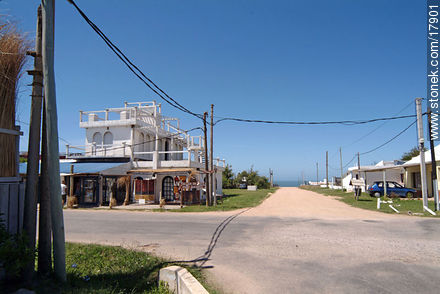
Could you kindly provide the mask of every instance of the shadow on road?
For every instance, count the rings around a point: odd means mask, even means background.
[[[213,268],[213,266],[204,266],[206,262],[210,259],[210,257],[222,233],[231,221],[235,219],[235,218],[251,209],[253,207],[250,207],[235,214],[230,216],[221,222],[216,228],[212,236],[209,244],[204,254],[192,260],[187,260],[173,261],[169,263],[193,263],[193,267],[204,268]]]

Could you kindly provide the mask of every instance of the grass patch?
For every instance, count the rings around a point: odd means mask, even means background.
[[[223,189],[223,193],[227,196],[223,198],[223,204],[219,201],[216,206],[212,206],[208,207],[201,205],[188,206],[181,209],[171,210],[169,211],[176,212],[196,212],[219,211],[226,211],[257,206],[267,198],[269,193],[272,193],[276,191],[276,188],[272,188],[270,189],[263,189],[255,191],[250,191],[242,189]],[[166,210],[160,209],[156,209],[153,211],[164,211]]]
[[[381,204],[380,210],[377,210],[377,198],[369,196],[369,193],[362,193],[357,202],[355,198],[353,192],[345,192],[341,190],[337,190],[326,188],[319,187],[315,186],[301,186],[301,188],[307,190],[319,193],[328,196],[336,196],[338,200],[355,207],[387,213],[397,214],[386,204]],[[427,212],[423,212],[423,201],[417,199],[395,198],[394,197],[392,205],[403,214],[421,214],[421,216],[435,217]],[[428,207],[432,210],[434,210],[434,205],[433,201],[428,201]],[[382,201],[385,198],[381,197]]]
[[[202,284],[210,293],[218,293],[207,280],[204,273],[201,269],[180,264],[172,264],[163,259],[151,255],[147,253],[127,249],[117,246],[107,246],[92,244],[66,243],[66,261],[67,283],[59,283],[55,278],[38,279],[33,290],[37,293],[100,293],[104,294],[129,293],[170,294],[168,287],[162,284],[158,286],[158,275],[161,268],[171,265],[178,265],[187,268]],[[22,286],[18,284],[10,287],[11,292],[13,292]]]

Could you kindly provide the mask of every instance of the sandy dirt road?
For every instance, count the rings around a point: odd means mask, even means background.
[[[208,266],[207,272],[220,289],[228,293],[439,293],[440,269],[440,219],[390,215],[357,209],[329,197],[295,188],[281,188],[258,207],[245,211],[206,213],[164,213],[105,211],[65,211],[66,236],[68,241],[88,242],[128,246],[136,249],[150,251],[162,256],[176,260],[189,260],[202,256],[209,258],[203,266]]]
[[[393,215],[352,207],[338,200],[331,196],[324,196],[320,194],[298,188],[290,188],[286,187],[280,189],[270,197],[264,201],[261,205],[246,212],[245,215],[252,216],[265,216],[288,217],[313,217],[323,219],[343,220],[358,219],[391,219],[397,217]]]

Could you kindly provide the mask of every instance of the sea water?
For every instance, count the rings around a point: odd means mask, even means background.
[[[279,181],[274,181],[274,184],[279,185],[281,187],[298,187],[300,183],[296,180],[277,180]]]

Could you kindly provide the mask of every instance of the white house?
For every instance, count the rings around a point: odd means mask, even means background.
[[[386,169],[386,181],[392,181],[403,184],[404,176],[404,169],[401,165],[403,162],[396,160],[392,161],[381,161],[375,165],[369,166],[354,166],[349,168],[343,180],[343,187],[348,191],[353,191],[353,186],[350,185],[350,181],[358,175],[365,180],[366,187],[362,187],[362,192],[365,192],[367,188],[377,181],[383,181],[383,170]]]
[[[148,102],[124,103],[124,107],[92,111],[80,111],[80,127],[86,130],[85,144],[81,146],[74,146],[66,145],[66,158],[80,162],[128,162],[128,168],[124,171],[131,179],[131,201],[144,200],[157,203],[162,198],[169,202],[179,202],[183,196],[183,202],[194,203],[204,197],[203,192],[206,180],[205,159],[204,153],[205,149],[202,136],[191,136],[188,131],[181,129],[179,119],[162,115],[161,104],[152,101]],[[214,175],[217,195],[222,193],[222,172],[225,166],[225,161],[218,158],[214,160]],[[106,191],[111,191],[111,187],[105,187],[106,181],[99,180],[101,186],[96,193],[103,194],[95,199],[101,199],[100,204],[104,202]]]

